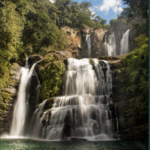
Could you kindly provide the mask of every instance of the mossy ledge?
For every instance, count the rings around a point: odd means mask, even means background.
[[[49,53],[47,54],[46,54],[39,65],[39,71],[41,79],[40,99],[40,103],[41,102],[46,99],[48,99],[55,96],[61,95],[62,88],[62,84],[64,80],[65,76],[66,67],[65,64],[66,60],[68,57],[69,56],[63,57],[65,56],[57,53]]]

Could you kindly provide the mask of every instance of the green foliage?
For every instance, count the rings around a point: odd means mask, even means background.
[[[129,6],[133,12],[137,15],[142,15],[142,17],[147,18],[148,18],[148,0],[123,0],[125,4],[129,5]]]
[[[103,27],[103,29],[109,30],[110,26],[109,24],[104,24]]]
[[[117,21],[122,21],[123,18],[123,22],[131,26],[132,26],[132,27],[136,32],[137,36],[139,36],[141,34],[146,34],[148,37],[148,11],[149,13],[148,8],[148,0],[123,0],[126,5],[127,3],[128,7],[124,8],[120,16],[119,15]]]
[[[0,102],[0,109],[2,110],[6,110],[6,104],[9,103],[10,100],[12,100],[12,93],[5,89],[1,89]]]
[[[11,100],[12,93],[7,90],[3,89],[1,91],[1,97],[0,101],[4,103],[6,103]]]
[[[111,19],[110,21],[110,25],[113,26],[115,26],[117,22],[117,19]]]
[[[137,116],[138,118],[139,114],[140,116],[144,116],[148,114],[148,102],[146,99],[144,102],[142,96],[137,96],[139,97],[135,97],[130,101],[128,103],[128,107],[125,107],[122,112],[126,117],[134,116],[135,117],[135,121]]]
[[[137,42],[138,48],[135,49],[124,58],[121,61],[122,65],[121,68],[121,74],[120,76],[125,88],[124,92],[129,93],[136,96],[136,95],[140,95],[142,96],[141,101],[143,101],[141,105],[142,108],[139,108],[143,111],[147,112],[148,111],[144,109],[147,109],[148,99],[148,49],[149,47],[148,42],[148,38],[144,35],[140,35],[139,37],[135,39],[136,44]]]
[[[131,28],[131,24],[127,24],[127,22],[125,18],[119,17],[117,18],[119,19],[111,19],[110,22],[109,30],[112,30],[116,31],[120,30],[121,31],[125,31],[130,28]]]
[[[138,35],[142,34],[145,33],[143,34],[148,34],[147,30],[148,32],[148,19],[141,19],[143,20],[139,23],[136,23],[132,24],[133,28],[136,32]]]
[[[8,86],[9,82],[10,72],[11,66],[11,62],[18,61],[16,60],[22,61],[25,55],[30,55],[35,53],[44,54],[55,49],[56,50],[64,50],[68,45],[68,37],[66,33],[58,28],[55,23],[56,23],[57,16],[55,17],[57,9],[54,5],[50,2],[46,0],[39,1],[21,0],[7,0],[0,2],[1,6],[1,11],[0,18],[1,16],[0,33],[0,39],[1,37],[0,46],[0,51],[1,55],[0,64],[0,76],[1,82],[0,84],[1,88]]]
[[[57,95],[60,94],[61,90],[62,83],[64,78],[65,69],[66,69],[64,64],[62,62],[58,61],[54,61],[52,62],[47,63],[45,62],[43,63],[40,69],[40,73],[42,78],[42,85],[40,93],[40,99],[43,100]],[[44,61],[48,61],[53,59],[52,58],[50,54],[48,54],[45,56],[46,60]]]
[[[12,2],[8,2],[7,1],[3,2],[3,8],[2,6],[1,11],[0,18],[1,16],[0,33],[0,39],[1,37],[0,46],[1,46],[0,49],[1,56],[0,63],[0,72],[1,84],[1,88],[6,86],[8,81],[11,67],[10,60],[15,60],[18,58],[18,54],[17,50],[20,45],[22,44],[20,40],[20,37],[22,29],[22,22],[19,15],[18,14],[15,10],[16,6]]]
[[[95,21],[99,23],[100,25],[99,29],[100,28],[102,27],[104,29],[108,29],[108,26],[110,26],[106,24],[106,20],[102,19],[100,16],[96,16],[95,19]]]
[[[110,30],[114,30],[118,31],[118,29],[123,31],[123,32],[130,28],[136,31],[136,36],[139,36],[140,34],[144,34],[148,36],[148,4],[148,0],[123,0],[124,3],[128,5],[126,8],[124,8],[120,15],[119,14],[117,19],[112,19],[110,22]]]
[[[91,21],[90,17],[87,13],[80,11],[78,14],[77,18],[78,24],[78,25],[81,29],[83,27],[83,23],[84,24],[88,26],[91,26]]]
[[[9,61],[16,61],[18,58],[20,62],[27,55],[36,54],[34,53],[44,54],[50,51],[55,50],[65,50],[68,46],[68,37],[66,33],[58,28],[64,25],[67,25],[71,27],[82,28],[84,23],[90,27],[95,28],[101,28],[102,24],[106,22],[104,19],[100,19],[101,23],[91,18],[91,17],[95,18],[89,8],[93,5],[89,2],[84,1],[80,4],[76,2],[72,2],[71,0],[56,0],[54,4],[47,0],[35,0],[37,1],[29,0],[10,0],[4,1],[4,0],[0,2],[2,7],[1,12],[1,30],[0,28],[1,36],[1,49],[2,53],[1,68],[3,75],[0,77],[4,76],[4,72],[6,72],[8,77],[9,77],[9,72],[10,68],[9,65]]]
[[[105,23],[106,25],[106,20],[102,19],[99,21],[96,20],[96,18],[94,18],[96,14],[92,14],[91,10],[90,12],[90,7],[93,5],[89,2],[84,1],[80,4],[76,2],[72,2],[72,0],[56,0],[54,4],[56,6],[57,10],[55,10],[55,19],[58,26],[66,25],[71,27],[74,28],[82,28],[84,24],[90,27],[95,28],[101,28]],[[91,19],[92,18],[94,19]]]
[[[91,3],[84,1],[80,4],[72,1],[73,0],[57,0],[54,4],[47,0],[0,0],[1,10],[0,18],[1,16],[0,33],[0,39],[1,37],[0,46],[0,51],[1,55],[0,64],[0,83],[1,89],[11,86],[15,86],[15,80],[10,78],[11,76],[10,69],[11,71],[12,66],[11,64],[17,61],[22,63],[25,57],[29,55],[35,54],[39,54],[44,55],[52,51],[62,50],[61,51],[68,49],[69,45],[69,37],[64,31],[60,29],[61,26],[66,25],[75,28],[83,28],[84,24],[96,29],[100,28],[104,25],[106,21],[102,18],[100,22],[94,19],[95,14],[90,11]],[[60,62],[52,62],[61,59],[57,55],[51,56],[46,55],[43,65],[47,64],[41,69],[43,76],[43,91],[48,89],[52,91],[46,97],[55,95],[60,92],[60,87],[65,68]],[[49,73],[51,78],[50,83],[45,78],[44,70]],[[43,94],[42,96],[43,100],[45,98]],[[54,82],[56,84],[54,87]],[[61,79],[58,78],[61,77]],[[51,80],[54,79],[54,81]]]

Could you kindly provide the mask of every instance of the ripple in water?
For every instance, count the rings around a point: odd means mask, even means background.
[[[65,142],[48,142],[42,141],[28,140],[14,139],[10,140],[6,139],[2,139],[1,142],[1,150],[42,150],[40,149],[45,150],[148,150],[148,143],[136,142],[118,141],[109,141],[89,142],[83,141]]]

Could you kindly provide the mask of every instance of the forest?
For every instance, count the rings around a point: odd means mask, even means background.
[[[52,2],[49,0],[1,0],[0,5],[1,9],[0,18],[0,109],[2,129],[0,127],[0,134],[6,131],[11,135],[22,136],[29,136],[29,139],[36,138],[51,140],[77,140],[82,141],[85,137],[89,140],[100,141],[104,139],[118,140],[140,140],[146,141],[148,138],[148,108],[149,80],[149,34],[148,30],[149,26],[149,0],[121,0],[125,6],[121,12],[116,15],[116,19],[112,19],[107,24],[107,19],[100,16],[92,11],[92,3],[83,0],[79,3],[72,0],[56,0]],[[128,52],[121,54],[121,41],[124,41],[124,46],[128,45]],[[110,55],[105,53],[108,49],[112,51],[115,42],[114,54]],[[120,145],[120,147],[124,146],[122,150],[127,150],[127,143]],[[10,88],[16,89],[15,93],[11,93]],[[124,38],[127,31],[131,31],[126,38]],[[134,147],[133,150],[138,150]]]
[[[136,30],[136,36],[137,48],[123,60],[123,65],[126,76],[124,80],[124,84],[130,77],[130,81],[127,89],[133,93],[140,92],[144,93],[146,97],[148,93],[148,35],[148,18],[149,14],[148,7],[148,0],[123,0],[124,3],[128,5],[122,12],[117,19],[111,19],[110,24],[106,24],[106,20],[97,15],[92,13],[89,8],[93,5],[89,2],[84,1],[80,4],[71,0],[56,0],[55,3],[52,3],[48,0],[3,0],[0,2],[1,8],[1,21],[0,34],[1,38],[0,45],[0,50],[1,58],[0,67],[1,89],[8,86],[9,82],[10,72],[12,62],[22,61],[24,57],[34,54],[39,54],[43,55],[49,52],[55,50],[60,51],[66,50],[70,46],[68,37],[66,33],[59,28],[66,25],[72,28],[83,28],[84,24],[95,29],[103,28],[109,30],[116,30],[125,24],[132,26],[132,30]]]

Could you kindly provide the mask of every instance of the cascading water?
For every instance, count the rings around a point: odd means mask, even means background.
[[[29,89],[31,77],[35,66],[38,62],[33,64],[30,70],[29,69],[28,62],[28,58],[26,58],[26,62],[25,67],[24,66],[21,70],[21,77],[20,82],[19,89],[17,97],[17,100],[14,108],[12,124],[10,132],[10,135],[17,136],[22,136],[24,131],[25,119],[27,114],[28,106],[29,105],[28,102],[28,96],[29,98],[27,91],[28,87]]]
[[[78,60],[70,58],[68,61],[68,69],[66,72],[66,76],[64,92],[64,96],[56,97],[53,106],[53,108],[43,113],[43,117],[41,117],[40,122],[42,122],[42,118],[47,118],[46,125],[43,129],[43,135],[40,137],[50,140],[59,140],[77,138],[82,138],[90,140],[105,140],[113,138],[112,133],[113,132],[112,113],[109,108],[109,106],[112,102],[110,96],[112,89],[112,82],[111,73],[109,65],[106,61],[100,61],[96,59],[93,59],[94,67],[90,64],[90,59],[84,59]],[[36,110],[35,113],[36,114],[40,112],[39,109],[42,110],[46,102],[42,103],[42,107]],[[34,132],[33,137],[39,137]],[[42,126],[38,130],[42,131]],[[104,73],[103,69],[107,71]]]
[[[115,36],[113,32],[112,34],[108,36],[108,43],[107,40],[107,35],[105,35],[105,39],[104,44],[105,55],[111,56],[115,56],[116,54],[116,45]]]
[[[123,36],[120,42],[120,55],[126,54],[129,53],[129,35],[130,29],[128,29],[124,34],[123,32]]]
[[[86,35],[87,48],[88,52],[88,56],[90,59],[91,55],[91,33],[88,35]]]
[[[36,137],[40,138],[41,136],[42,131],[41,131],[43,126],[42,123],[42,118],[40,118],[40,114],[41,114],[47,101],[48,100],[43,101],[35,111],[33,115],[33,117],[31,122],[32,128],[33,126],[32,133],[31,137],[35,137],[38,138]]]

